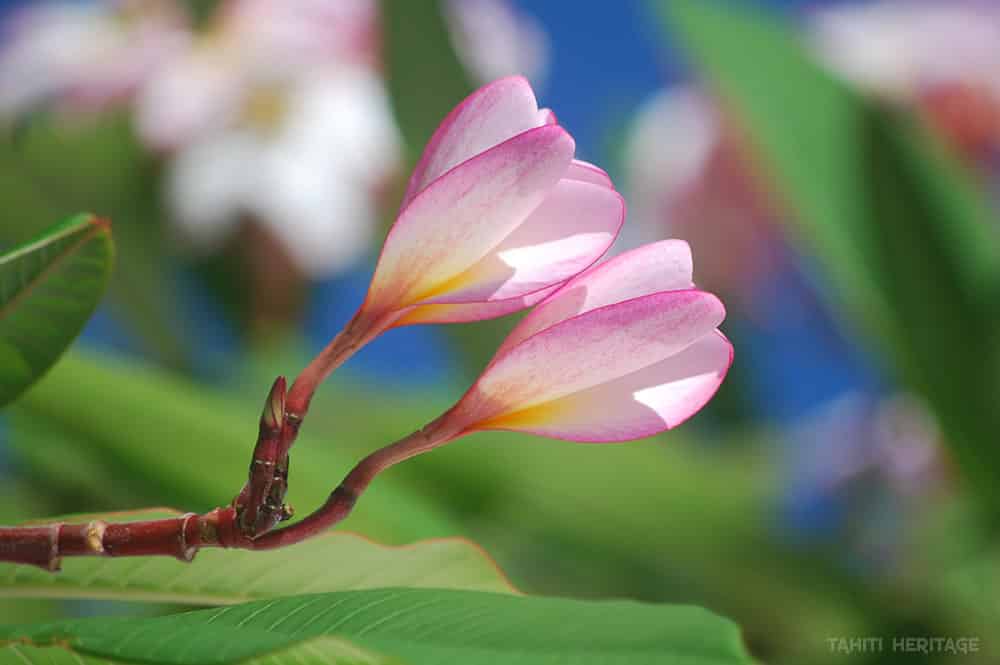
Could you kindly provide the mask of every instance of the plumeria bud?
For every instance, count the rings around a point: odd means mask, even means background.
[[[716,296],[692,288],[690,250],[683,241],[662,241],[625,253],[576,277],[542,302],[513,330],[483,374],[461,400],[433,426],[450,438],[476,430],[512,430],[583,442],[622,441],[646,437],[678,425],[700,410],[717,391],[732,361],[732,345],[717,329],[726,312]]]
[[[617,236],[625,217],[625,203],[606,174],[596,166],[574,159],[575,143],[550,110],[539,109],[532,89],[524,77],[508,77],[480,88],[455,108],[436,130],[411,176],[397,220],[387,235],[366,299],[346,329],[325,348],[298,377],[289,392],[288,412],[301,420],[318,385],[342,362],[372,338],[391,327],[413,324],[463,322],[499,317],[535,304],[605,255]]]
[[[261,418],[261,430],[278,431],[282,428],[284,421],[286,390],[286,380],[284,376],[279,376],[273,384],[266,401]]]
[[[539,109],[530,85],[521,77],[503,78],[476,91],[447,116],[431,139],[410,180],[398,218],[385,241],[361,317],[396,324],[469,321],[495,317],[524,308],[598,260],[610,248],[623,222],[626,204],[599,168],[574,159],[575,143],[549,110]]]
[[[352,469],[322,507],[296,524],[255,538],[254,548],[267,549],[299,541],[342,521],[374,478],[387,468],[477,430],[511,430],[582,442],[614,442],[643,438],[677,426],[702,408],[718,389],[732,362],[732,346],[717,328],[726,315],[723,305],[714,295],[693,288],[690,250],[684,241],[663,241],[628,252],[582,273],[552,292],[513,330],[485,371],[458,403],[433,422],[394,443],[373,452]]]

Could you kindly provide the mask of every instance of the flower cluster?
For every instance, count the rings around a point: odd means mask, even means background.
[[[535,306],[506,339],[478,381],[451,410],[422,431],[428,445],[437,445],[471,431],[493,429],[514,430],[579,441],[621,441],[648,436],[679,424],[698,411],[718,389],[732,360],[732,346],[717,328],[724,318],[724,306],[715,296],[694,288],[690,250],[682,240],[649,244],[599,264],[622,228],[626,204],[604,171],[574,157],[575,143],[549,109],[540,109],[526,79],[510,76],[479,89],[450,113],[432,137],[409,182],[397,220],[387,236],[367,297],[344,332],[302,373],[289,393],[287,411],[300,421],[319,382],[366,341],[392,327],[415,324],[464,322],[491,318]]]
[[[693,286],[691,249],[682,241],[663,241],[643,246],[600,263],[622,229],[626,204],[604,170],[575,158],[575,143],[550,109],[540,109],[528,80],[517,76],[497,80],[474,92],[447,116],[431,138],[408,183],[399,214],[387,236],[365,300],[342,332],[302,371],[286,394],[284,377],[277,378],[266,404],[248,481],[232,505],[234,544],[267,550],[303,540],[342,520],[375,477],[388,467],[478,430],[509,430],[581,442],[617,442],[646,437],[677,426],[699,411],[716,392],[732,364],[732,345],[718,329],[726,313],[718,298]],[[320,509],[288,528],[272,529],[289,514],[282,502],[287,484],[288,455],[317,388],[329,374],[371,339],[393,327],[417,324],[466,322],[493,318],[534,306],[511,332],[479,378],[451,409],[414,433],[369,455],[352,469]]]

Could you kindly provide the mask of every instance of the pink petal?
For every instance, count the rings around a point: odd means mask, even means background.
[[[488,428],[527,432],[553,438],[584,442],[617,442],[647,437],[677,426],[698,412],[718,390],[732,362],[732,344],[718,331],[712,331],[678,353],[630,374],[597,386],[491,422]]]
[[[405,325],[439,323],[461,323],[498,318],[533,306],[558,289],[562,284],[555,285],[528,295],[510,299],[479,303],[441,304],[419,305],[411,308],[393,324],[395,328]]]
[[[555,113],[550,108],[543,108],[538,111],[538,115],[537,117],[541,125],[552,124],[558,124],[558,120]]]
[[[574,150],[574,141],[561,127],[549,125],[527,131],[467,161],[438,179],[414,198],[402,212],[387,237],[374,274],[366,306],[369,311],[400,309],[468,286],[461,277],[495,248],[538,207],[566,171]]]
[[[603,256],[613,243],[624,221],[625,202],[617,192],[595,184],[563,179],[550,191],[543,202],[506,238],[479,262],[464,273],[459,280],[465,288],[456,288],[424,301],[429,304],[483,302],[516,298],[563,282],[580,273]]]
[[[557,324],[498,354],[476,383],[453,410],[453,416],[467,429],[501,427],[507,417],[617,380],[656,364],[679,353],[714,329],[725,317],[724,305],[713,295],[695,289],[651,294],[593,310]]]
[[[681,240],[665,240],[639,247],[619,255],[577,276],[539,305],[510,333],[497,352],[497,356],[534,334],[571,317],[618,302],[660,292],[692,288],[692,258],[689,245]]]
[[[591,183],[614,189],[613,184],[607,173],[598,167],[590,163],[580,160],[573,159],[566,174],[565,178]]]
[[[500,79],[475,91],[447,115],[431,138],[411,176],[401,207],[405,208],[412,199],[435,179],[459,164],[527,130],[545,124],[545,118],[540,116],[534,94],[527,80],[516,76]]]

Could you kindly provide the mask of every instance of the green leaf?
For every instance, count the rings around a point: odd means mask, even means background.
[[[109,223],[90,215],[80,215],[55,226],[40,237],[0,256],[0,407],[10,403],[49,369],[81,331],[104,293],[113,264],[114,252]]]
[[[968,174],[912,117],[864,96],[834,78],[813,61],[790,28],[774,20],[717,3],[679,0],[656,3],[747,132],[793,214],[787,216],[799,238],[819,257],[831,287],[825,293],[878,341],[875,349],[892,361],[902,380],[924,397],[937,415],[965,477],[994,524],[1000,524],[1000,473],[995,446],[1000,417],[994,401],[1000,392],[1000,247],[995,214]]]
[[[68,649],[54,646],[37,647],[29,644],[10,644],[0,650],[0,665],[110,665],[113,661],[101,658],[80,655]]]
[[[463,534],[484,545],[521,588],[561,595],[626,596],[650,599],[683,599],[736,617],[754,632],[754,640],[798,655],[803,662],[826,647],[823,636],[860,631],[858,613],[870,584],[850,583],[841,570],[792,553],[774,541],[771,510],[780,485],[764,459],[734,453],[731,440],[696,446],[688,431],[673,431],[661,437],[619,446],[588,446],[505,433],[482,433],[396,466],[375,480],[342,527],[385,542],[402,543],[433,536]],[[228,499],[242,482],[259,412],[258,401],[270,386],[263,382],[239,403],[161,372],[73,352],[11,411],[11,442],[22,464],[30,460],[36,477],[100,493],[99,509],[167,503],[201,511]],[[290,498],[301,514],[318,505],[354,461],[447,408],[454,396],[430,391],[399,395],[365,387],[340,375],[320,390],[301,438],[293,451]],[[65,433],[65,441],[47,432],[26,432],[25,424],[40,422]],[[102,394],[104,413],[85,407],[94,390]]]
[[[397,121],[407,146],[408,161],[412,164],[416,162],[424,146],[438,125],[455,105],[472,91],[472,86],[455,52],[443,14],[443,3],[438,0],[415,2],[408,0],[381,0],[381,23],[383,31],[383,58],[391,101]]]
[[[400,547],[384,546],[352,533],[331,532],[282,550],[259,551],[203,549],[191,565],[166,557],[129,558],[71,557],[64,559],[62,572],[54,574],[29,566],[0,564],[0,597],[85,598],[206,605],[231,604],[284,595],[362,589],[391,586],[418,588],[443,588],[513,593],[513,589],[487,554],[473,543],[458,538],[433,540]],[[81,522],[97,519],[114,522],[154,519],[179,514],[171,511],[155,510],[67,517],[45,521]]]
[[[915,120],[898,112],[872,106],[865,115],[866,156],[860,173],[868,184],[869,220],[866,239],[872,255],[871,269],[880,290],[891,303],[891,326],[885,337],[903,377],[934,409],[966,481],[990,512],[994,525],[1000,527],[1000,499],[995,491],[1000,478],[996,445],[1000,416],[996,403],[1000,390],[1000,367],[1000,328],[991,314],[1000,292],[992,288],[990,270],[1000,267],[1000,255],[986,261],[977,260],[1000,246],[1000,238],[988,236],[995,219],[935,143],[929,140]]]
[[[564,599],[518,597],[477,592],[396,588],[288,597],[150,619],[92,619],[34,626],[0,628],[0,638],[43,646],[59,643],[78,653],[128,662],[215,665],[270,655],[261,662],[335,663],[392,662],[414,665],[453,663],[468,665],[517,662],[522,665],[573,664],[582,665],[683,663],[687,665],[719,665],[750,662],[736,625],[699,608],[644,604],[633,602],[587,602]]]
[[[116,265],[103,303],[143,352],[176,369],[190,367],[190,338],[178,301],[177,285],[169,255],[164,198],[161,191],[163,160],[149,153],[136,136],[128,113],[102,113],[86,123],[60,123],[56,117],[32,115],[32,121],[10,150],[0,150],[0,202],[8,213],[0,229],[0,242],[19,243],[47,228],[53,219],[62,219],[78,209],[97,210],[115,222]]]

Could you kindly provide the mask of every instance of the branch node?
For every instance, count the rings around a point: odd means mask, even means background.
[[[191,524],[191,520],[199,517],[194,513],[185,513],[180,518],[184,520],[181,524],[180,532],[177,535],[177,543],[179,547],[177,551],[177,558],[186,563],[189,563],[194,560],[194,555],[198,553],[198,548],[201,544],[201,540],[199,536],[198,522],[194,523],[195,529],[193,543],[188,543],[188,528]]]
[[[95,520],[88,523],[85,530],[85,539],[86,547],[92,552],[96,554],[105,554],[104,541],[104,537],[108,524],[101,520]]]
[[[59,553],[59,546],[61,530],[65,523],[55,523],[49,527],[49,555],[47,565],[42,567],[44,567],[51,572],[57,572],[61,570],[61,557]]]

